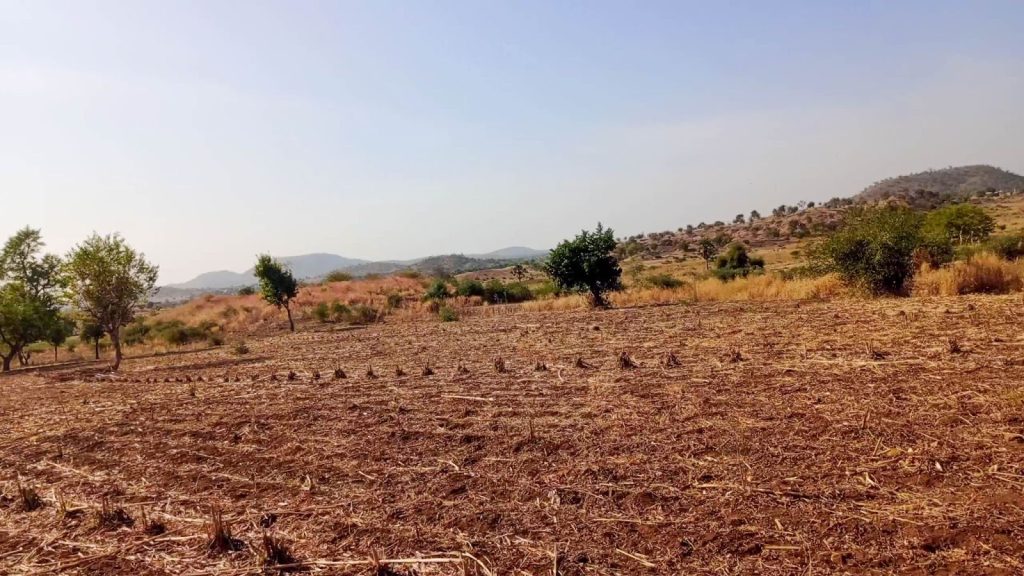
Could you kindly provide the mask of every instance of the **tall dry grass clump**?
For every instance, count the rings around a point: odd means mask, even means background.
[[[824,299],[848,295],[848,290],[838,276],[832,274],[814,278],[794,279],[785,279],[776,274],[764,274],[745,277],[725,282],[712,278],[697,282],[693,288],[693,299],[697,301],[762,300],[779,300]]]
[[[991,253],[985,252],[974,255],[970,259],[937,269],[922,269],[914,278],[914,294],[925,296],[949,296],[978,293],[999,294],[1021,291],[1024,287],[1024,263],[1006,261]]]

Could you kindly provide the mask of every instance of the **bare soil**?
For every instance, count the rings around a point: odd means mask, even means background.
[[[251,353],[236,357],[230,348],[129,360],[116,377],[85,366],[0,377],[0,574],[249,574],[291,571],[325,574],[1022,574],[1024,566],[1024,301],[1017,297],[681,305],[591,312],[512,313],[446,323],[405,321],[343,331],[303,332],[248,341]],[[210,549],[213,509],[222,513],[227,529]],[[25,495],[35,490],[40,507],[27,512]]]

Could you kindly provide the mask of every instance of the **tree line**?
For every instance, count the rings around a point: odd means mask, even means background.
[[[146,304],[154,289],[158,274],[158,267],[150,263],[118,234],[102,236],[95,233],[73,248],[64,257],[42,252],[45,246],[40,230],[26,227],[8,239],[0,252],[0,357],[3,371],[9,371],[14,358],[25,360],[25,347],[35,342],[45,341],[56,347],[77,331],[83,338],[98,343],[104,334],[109,336],[115,352],[113,370],[118,369],[123,358],[121,331]]]

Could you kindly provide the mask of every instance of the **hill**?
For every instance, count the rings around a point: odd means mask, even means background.
[[[901,198],[913,203],[919,203],[923,200],[933,205],[951,200],[962,199],[981,194],[1024,192],[1024,177],[1002,169],[986,165],[972,165],[927,171],[884,179],[867,187],[853,198],[864,201],[876,201],[894,197]]]
[[[434,256],[408,260],[370,261],[339,256],[334,254],[320,253],[278,258],[287,265],[298,279],[313,280],[321,278],[333,271],[340,270],[355,276],[378,274],[384,275],[406,270],[416,271],[431,274],[439,273],[454,274],[490,268],[501,268],[517,261],[541,258],[549,251],[513,246],[482,254],[468,255],[457,254]],[[252,268],[242,273],[225,270],[206,272],[184,283],[166,285],[161,290],[165,295],[161,299],[182,300],[201,293],[218,291],[256,284]]]

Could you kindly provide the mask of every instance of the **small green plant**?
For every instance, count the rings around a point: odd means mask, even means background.
[[[438,312],[439,319],[443,322],[451,322],[458,321],[459,316],[456,310],[452,307],[448,305],[442,305]]]

